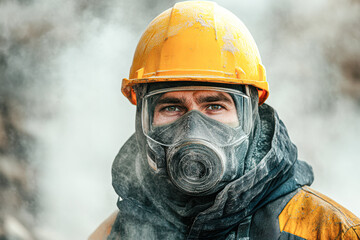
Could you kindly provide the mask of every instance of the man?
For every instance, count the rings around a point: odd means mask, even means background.
[[[96,230],[90,239],[360,239],[360,220],[338,204],[308,187],[313,181],[312,169],[308,164],[297,159],[297,148],[290,140],[285,127],[274,110],[264,103],[269,93],[264,67],[261,62],[257,47],[251,35],[241,21],[231,13],[212,2],[192,1],[178,3],[172,8],[164,12],[152,21],[141,38],[136,50],[129,78],[123,80],[122,92],[131,102],[137,105],[136,132],[121,149],[113,164],[113,186],[119,197],[118,210]]]

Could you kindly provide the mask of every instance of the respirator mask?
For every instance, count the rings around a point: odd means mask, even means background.
[[[147,93],[142,100],[142,109],[141,116],[143,133],[146,137],[146,150],[148,163],[155,173],[169,178],[174,186],[185,194],[202,196],[217,192],[226,184],[242,175],[244,170],[244,161],[249,145],[249,136],[252,129],[252,122],[251,101],[248,86],[244,86],[244,91],[228,88],[204,86],[187,86],[158,89]]]

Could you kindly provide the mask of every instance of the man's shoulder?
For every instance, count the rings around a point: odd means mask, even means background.
[[[88,239],[89,240],[106,240],[109,235],[110,235],[112,227],[114,223],[119,212],[118,210],[114,212],[109,216],[109,217],[102,222],[96,230],[92,233]]]
[[[360,239],[360,219],[348,210],[336,202],[324,195],[308,187],[303,187],[287,204],[279,216],[279,224],[280,230],[299,236],[306,239]]]

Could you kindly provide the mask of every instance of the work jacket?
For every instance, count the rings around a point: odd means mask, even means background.
[[[360,239],[360,220],[347,210],[332,200],[308,187],[313,181],[313,175],[312,168],[305,162],[298,160],[296,146],[291,142],[284,125],[276,113],[270,106],[263,104],[259,109],[259,116],[255,121],[255,130],[245,162],[246,168],[243,176],[229,183],[218,193],[213,198],[205,199],[199,199],[183,196],[162,187],[160,182],[156,182],[153,172],[149,172],[143,145],[133,135],[121,149],[113,164],[113,186],[119,197],[117,205],[119,210],[109,217],[91,236],[90,240],[109,239],[218,239],[234,240],[267,239]],[[198,211],[194,215],[188,214],[194,209]]]
[[[239,225],[233,239],[245,240],[246,239],[261,239],[268,240],[277,239],[281,240],[290,239],[294,240],[301,239],[314,239],[349,240],[360,239],[360,220],[349,211],[329,198],[318,192],[308,187],[303,187],[291,193],[272,202],[260,209],[247,220]],[[106,240],[110,234],[116,220],[117,215],[122,214],[117,211],[101,224],[91,236],[88,240]]]

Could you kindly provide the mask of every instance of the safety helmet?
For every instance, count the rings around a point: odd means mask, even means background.
[[[137,46],[130,71],[129,79],[123,79],[122,86],[122,92],[129,99],[131,103],[136,104],[136,96],[133,86],[137,84],[146,83],[182,81],[205,82],[232,84],[251,85],[257,88],[259,92],[259,104],[264,103],[269,94],[268,84],[266,80],[266,75],[256,43],[245,25],[232,13],[213,2],[205,1],[188,1],[176,3],[174,7],[163,12],[151,22],[143,34]]]

